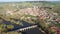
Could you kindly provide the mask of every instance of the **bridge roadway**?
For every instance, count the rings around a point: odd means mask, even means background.
[[[20,32],[24,31],[34,28],[38,27],[36,26],[38,25],[33,25],[28,27],[27,27],[16,30],[14,31],[22,31]]]

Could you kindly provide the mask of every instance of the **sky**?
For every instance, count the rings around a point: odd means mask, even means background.
[[[60,0],[0,0],[0,2],[16,2],[27,1],[60,1]]]

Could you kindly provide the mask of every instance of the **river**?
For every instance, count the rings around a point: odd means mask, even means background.
[[[42,34],[39,30],[38,28],[33,28],[35,29],[31,29],[24,32],[21,33],[23,34]],[[23,26],[15,25],[17,24],[11,24],[13,25],[14,25],[14,29],[12,31],[22,28],[27,27],[33,25],[26,22],[24,20],[22,24],[23,24]],[[7,24],[8,25],[9,25],[12,23],[3,19],[3,23]],[[10,31],[12,30],[7,30]]]

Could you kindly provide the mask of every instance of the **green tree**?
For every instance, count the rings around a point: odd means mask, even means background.
[[[13,30],[12,29],[15,27],[12,25],[7,25],[7,29]]]

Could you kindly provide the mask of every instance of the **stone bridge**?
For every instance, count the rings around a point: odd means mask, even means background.
[[[28,27],[17,29],[19,30],[14,30],[16,31],[20,31],[20,32],[32,29],[37,27],[39,25],[33,25]]]

